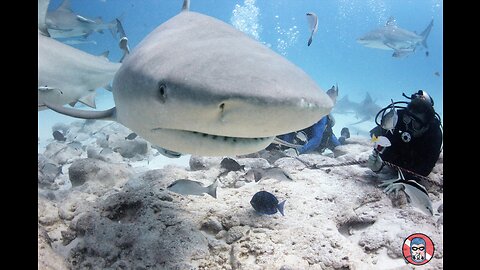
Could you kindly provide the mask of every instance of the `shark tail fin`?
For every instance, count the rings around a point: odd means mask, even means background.
[[[114,107],[110,109],[103,111],[82,110],[64,107],[64,106],[46,103],[44,103],[45,106],[50,109],[61,114],[77,118],[86,119],[94,119],[105,120],[116,121],[116,108]]]
[[[423,36],[422,45],[426,48],[428,48],[426,41],[431,30],[433,26],[433,19],[432,19],[428,26],[426,28],[421,34],[422,38]]]
[[[215,180],[215,182],[211,184],[211,185],[207,187],[208,191],[207,193],[212,196],[212,197],[217,198],[216,195],[217,188],[218,184],[218,180]]]

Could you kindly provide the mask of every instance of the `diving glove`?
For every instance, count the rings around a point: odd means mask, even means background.
[[[382,169],[383,165],[383,161],[377,151],[373,150],[373,152],[369,157],[367,164],[367,165],[371,170],[375,172],[379,172]]]

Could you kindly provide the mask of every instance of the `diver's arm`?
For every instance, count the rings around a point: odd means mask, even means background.
[[[318,147],[320,144],[326,125],[327,121],[327,117],[323,117],[322,119],[313,126],[313,134],[312,138],[309,138],[307,143],[304,145],[299,149],[298,150],[299,154],[302,154],[310,151]]]

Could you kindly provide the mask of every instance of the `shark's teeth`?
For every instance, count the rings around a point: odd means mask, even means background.
[[[237,142],[237,140],[252,140],[263,141],[271,138],[269,137],[259,137],[253,138],[237,137],[233,137],[217,135],[208,134],[199,132],[191,131],[187,131],[185,132],[190,132],[194,134],[197,134],[205,138],[207,138],[207,137],[211,139],[216,140],[230,141]]]

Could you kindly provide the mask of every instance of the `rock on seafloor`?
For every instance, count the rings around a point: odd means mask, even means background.
[[[426,186],[434,208],[434,216],[427,216],[417,211],[401,196],[387,195],[378,187],[379,181],[397,177],[393,172],[372,173],[367,167],[358,165],[314,169],[314,164],[332,164],[367,158],[372,149],[368,138],[350,137],[352,143],[342,146],[342,155],[336,157],[313,154],[300,155],[300,160],[277,153],[230,157],[245,169],[227,172],[219,165],[225,157],[191,157],[189,169],[171,165],[162,168],[146,167],[139,170],[130,166],[132,158],[121,156],[113,149],[124,144],[125,139],[131,132],[113,124],[105,127],[95,123],[79,124],[61,128],[68,130],[67,141],[63,144],[56,142],[39,157],[38,244],[39,269],[407,269],[401,248],[405,238],[414,233],[421,232],[429,236],[435,244],[435,256],[421,269],[443,269],[443,158],[429,177],[433,180]],[[177,179],[188,179],[201,182],[205,186],[218,180],[217,199],[208,196],[186,196],[171,192],[166,187]],[[249,203],[253,195],[263,189],[286,201],[284,215],[259,215]],[[96,135],[80,141],[87,149],[95,149],[96,153],[79,150],[79,154],[73,151],[56,158],[54,154],[79,133],[90,134],[99,129]],[[265,169],[278,167],[292,177],[291,182],[274,175],[257,182],[245,175],[251,169]],[[41,165],[48,162],[62,166],[62,174],[41,178]],[[151,149],[147,144],[147,153],[136,151],[134,159],[147,158]],[[143,140],[138,137],[128,142]],[[102,131],[102,139],[97,138]]]

